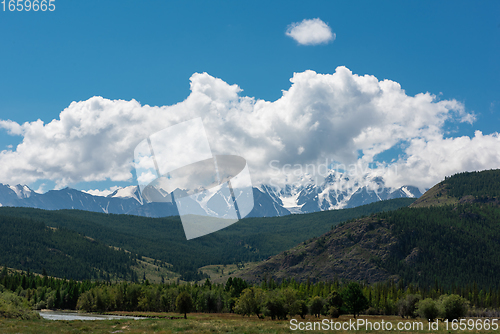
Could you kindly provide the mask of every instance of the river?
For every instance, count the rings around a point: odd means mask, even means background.
[[[108,315],[92,314],[72,312],[52,311],[39,311],[39,313],[44,319],[51,320],[101,320],[124,319],[131,319],[136,320],[141,319],[145,319],[147,318],[141,317],[124,316],[112,315]]]

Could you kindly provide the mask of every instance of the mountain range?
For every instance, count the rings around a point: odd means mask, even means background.
[[[419,189],[413,186],[405,186],[395,189],[385,186],[384,181],[378,177],[354,181],[350,180],[346,174],[331,170],[323,182],[317,184],[311,181],[304,182],[300,185],[286,185],[281,187],[263,184],[258,187],[253,187],[254,201],[254,208],[247,217],[272,217],[300,213],[309,213],[336,209],[351,208],[383,200],[398,198],[419,198],[422,194]],[[96,212],[119,214],[126,214],[149,217],[163,217],[179,215],[176,208],[172,203],[147,203],[141,196],[138,186],[130,186],[118,189],[107,196],[95,196],[85,192],[70,188],[49,191],[42,194],[36,192],[25,185],[8,185],[0,184],[0,206],[30,207],[49,210],[74,209]],[[199,210],[206,211],[201,204]]]
[[[487,171],[456,174],[437,184],[409,206],[392,211],[382,212],[343,222],[321,236],[310,239],[234,275],[249,281],[259,282],[264,279],[281,280],[292,277],[298,281],[332,281],[336,279],[373,283],[390,280],[410,282],[429,287],[438,283],[447,286],[463,286],[474,283],[482,287],[498,286],[498,274],[500,267],[500,169]]]
[[[336,170],[330,170],[322,182],[316,182],[312,177],[304,176],[298,184],[294,184],[281,186],[261,185],[258,190],[269,195],[274,201],[278,205],[283,207],[292,213],[307,213],[330,210],[351,208],[383,200],[399,198],[418,198],[423,194],[418,187],[406,185],[396,188],[387,187],[383,179],[377,176],[370,176],[370,173],[359,176],[349,175],[344,172],[340,172]]]
[[[128,263],[143,256],[170,264],[170,269],[186,281],[200,280],[200,268],[209,265],[225,265],[261,261],[231,274],[249,281],[257,282],[272,278],[279,281],[285,278],[293,278],[298,281],[356,280],[371,283],[390,280],[416,283],[420,286],[463,286],[474,283],[482,287],[497,286],[500,265],[500,170],[457,174],[436,185],[419,198],[399,198],[376,202],[354,208],[272,217],[245,218],[219,231],[191,240],[186,240],[179,217],[154,218],[74,210],[49,211],[25,207],[0,207],[1,250],[0,262],[14,268],[37,271],[44,268],[50,273],[58,274],[62,271],[75,278],[108,275],[115,277],[131,276]],[[131,257],[112,252],[106,255],[121,267],[113,268],[95,264],[87,258],[81,257],[76,265],[65,269],[63,259],[78,256],[77,247],[92,247],[95,240],[97,248],[107,244],[110,250],[127,250]],[[80,203],[81,206],[110,204],[107,208],[117,208],[123,195],[123,189],[107,197],[96,197],[72,189],[50,192],[56,198],[70,199],[65,204]],[[4,187],[15,193],[17,198],[47,205],[49,201],[43,195],[34,193],[26,187]],[[60,257],[50,262],[33,263],[38,257],[53,259],[52,253]],[[139,203],[138,199],[128,197],[128,201]],[[67,231],[78,233],[70,235]]]

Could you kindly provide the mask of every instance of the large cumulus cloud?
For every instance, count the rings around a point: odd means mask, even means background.
[[[221,154],[239,154],[247,159],[255,183],[269,182],[270,162],[274,160],[273,167],[288,164],[316,164],[328,159],[346,164],[368,165],[379,154],[403,142],[406,146],[402,155],[392,163],[398,169],[387,169],[385,165],[380,165],[379,172],[391,186],[411,184],[421,187],[429,187],[449,174],[464,170],[475,170],[500,167],[500,139],[497,133],[487,135],[477,132],[474,137],[444,138],[444,126],[447,121],[473,123],[475,116],[466,111],[463,104],[455,100],[441,100],[428,92],[409,97],[397,82],[379,79],[371,75],[358,76],[344,67],[338,67],[334,74],[321,74],[311,71],[294,74],[290,86],[277,101],[266,101],[244,96],[237,85],[231,85],[206,73],[194,73],[191,78],[191,93],[185,100],[172,106],[154,107],[142,105],[136,101],[110,100],[100,97],[93,97],[85,101],[74,102],[60,113],[60,117],[46,124],[39,120],[22,124],[7,120],[0,120],[0,126],[11,134],[24,136],[18,147],[0,152],[0,182],[13,184],[20,183],[29,184],[41,179],[54,180],[58,188],[84,181],[132,181],[133,151],[136,145],[149,135],[171,125],[201,116],[213,152]]]

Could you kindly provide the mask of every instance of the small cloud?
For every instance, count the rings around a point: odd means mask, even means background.
[[[23,125],[21,125],[17,123],[10,120],[0,120],[0,128],[6,129],[10,135],[23,135],[24,132]]]
[[[468,123],[472,125],[477,119],[476,114],[475,116],[474,112],[470,112],[472,113],[464,113],[461,118],[460,121],[460,122],[464,123]]]
[[[302,45],[312,45],[325,44],[335,40],[336,34],[332,32],[330,27],[324,22],[318,18],[313,19],[305,19],[301,22],[295,22],[289,25],[286,32],[286,35],[292,38]]]
[[[45,193],[45,189],[46,185],[45,183],[42,183],[37,190],[34,190],[36,193],[41,194]]]

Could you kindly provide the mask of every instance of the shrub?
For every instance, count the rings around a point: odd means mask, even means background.
[[[30,309],[30,306],[27,300],[12,293],[7,291],[0,293],[0,318],[14,318],[26,320],[31,319],[35,319],[40,318],[40,315],[36,312]]]
[[[45,309],[46,307],[46,302],[42,300],[36,304],[34,308],[34,309],[38,310]]]
[[[236,302],[234,309],[235,312],[239,314],[246,315],[256,314],[260,319],[260,315],[263,310],[264,298],[265,296],[261,288],[250,287],[243,290],[242,293]]]
[[[329,310],[328,314],[330,318],[338,318],[340,314],[338,308],[331,306],[329,309]]]
[[[382,312],[378,309],[374,307],[369,307],[365,312],[366,315],[380,315],[381,313]]]
[[[418,295],[409,294],[404,298],[400,299],[397,304],[398,306],[398,311],[399,315],[403,318],[406,317],[406,318],[410,317],[414,318],[416,316],[415,313],[415,308],[416,303],[420,300],[420,296]]]
[[[441,317],[448,320],[459,319],[466,316],[469,306],[467,300],[457,295],[453,294],[451,295],[444,295],[440,297],[438,309],[440,310]]]
[[[438,307],[436,303],[433,299],[429,298],[419,301],[416,305],[416,312],[421,318],[425,318],[426,319],[430,322],[435,320],[438,316],[439,315],[439,311]]]
[[[293,312],[290,312],[291,317],[292,316],[296,314],[299,314],[303,320],[308,312],[308,308],[306,302],[303,300],[296,300],[294,304],[293,305]]]
[[[313,298],[312,297],[309,308],[311,315],[315,315],[317,318],[320,315],[324,305],[324,302],[322,298],[318,296],[317,296]]]
[[[277,318],[280,320],[286,319],[287,312],[286,312],[283,300],[277,296],[270,296],[265,303],[265,309],[264,313],[266,316],[270,316],[273,321]]]
[[[327,300],[326,301],[328,306],[338,308],[336,309],[340,309],[340,308],[343,304],[342,296],[336,291],[332,291],[327,298]]]

